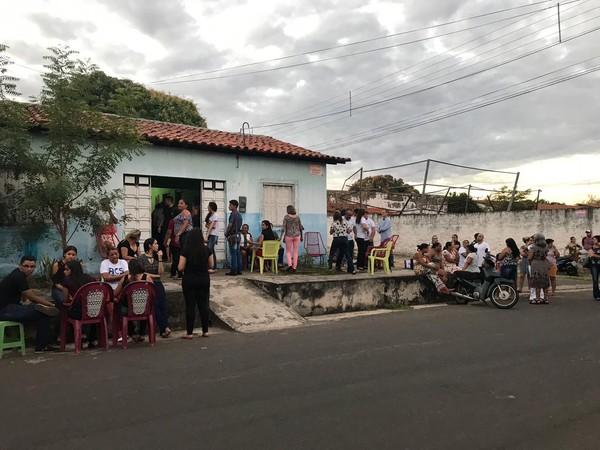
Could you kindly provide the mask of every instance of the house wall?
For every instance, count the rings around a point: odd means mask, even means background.
[[[244,223],[248,223],[253,237],[259,234],[263,211],[263,183],[275,183],[295,185],[295,203],[306,231],[319,231],[323,236],[327,236],[326,190],[326,166],[322,164],[321,175],[316,175],[309,169],[316,164],[308,161],[303,161],[269,158],[257,156],[237,156],[221,153],[161,146],[145,146],[145,154],[130,161],[123,161],[117,168],[106,189],[123,189],[123,174],[128,174],[214,180],[222,180],[226,182],[226,199],[236,199],[241,196],[247,197],[247,212],[243,215]],[[51,231],[42,237],[22,235],[20,227],[0,227],[0,235],[3,251],[0,255],[0,277],[12,269],[22,254],[29,253],[40,258],[47,255],[53,257],[60,256],[55,234]],[[77,246],[79,250],[79,257],[86,263],[88,272],[94,272],[99,261],[94,238],[87,233],[77,232],[70,243]],[[116,209],[117,216],[123,215],[124,206],[121,202]],[[40,146],[41,140],[35,141]]]

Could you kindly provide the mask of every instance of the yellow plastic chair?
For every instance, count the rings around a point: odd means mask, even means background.
[[[393,245],[393,241],[390,239],[384,248],[373,248],[368,258],[368,269],[369,273],[374,274],[375,269],[376,261],[382,261],[385,273],[391,273],[389,262],[389,257],[390,257]]]
[[[263,274],[265,261],[272,261],[272,271],[276,274],[278,273],[278,269],[277,265],[278,257],[280,246],[280,240],[271,240],[269,241],[265,240],[262,244],[262,256],[256,256],[259,261],[259,265],[260,273]],[[251,272],[253,271],[254,263],[254,256],[251,263]]]

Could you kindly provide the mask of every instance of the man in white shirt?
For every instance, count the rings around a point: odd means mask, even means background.
[[[483,264],[486,253],[490,252],[491,248],[490,248],[489,244],[484,241],[484,235],[481,233],[477,233],[475,247],[477,250],[478,261],[478,265],[480,268]]]

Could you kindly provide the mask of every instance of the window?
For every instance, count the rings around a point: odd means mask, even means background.
[[[263,220],[268,220],[276,226],[281,226],[283,223],[283,218],[287,212],[287,206],[291,204],[295,205],[294,186],[292,185],[277,185],[265,184],[263,187],[263,196],[264,200],[263,209]]]

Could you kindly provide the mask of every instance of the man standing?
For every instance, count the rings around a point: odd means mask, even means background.
[[[484,241],[484,236],[481,232],[476,235],[476,240],[475,247],[477,250],[478,261],[478,265],[480,268],[483,264],[486,254],[490,252],[490,248],[489,244]]]
[[[388,216],[387,210],[383,210],[380,221],[377,226],[377,230],[380,236],[380,242],[379,246],[382,247],[386,245],[388,241],[392,238],[392,224],[390,219]],[[394,268],[393,248],[389,258],[389,262],[390,268]]]
[[[588,229],[588,230],[585,231],[585,235],[582,240],[582,247],[587,251],[588,251],[593,248],[594,243],[594,239],[592,235],[592,231]]]
[[[229,248],[230,258],[230,272],[226,273],[226,275],[234,276],[237,275],[241,275],[242,263],[240,247],[240,235],[242,223],[242,217],[238,210],[239,205],[238,201],[234,199],[235,200],[230,200],[229,205],[230,214],[228,223],[228,227],[225,233]]]
[[[57,349],[50,346],[50,317],[57,316],[59,312],[52,302],[29,287],[28,279],[36,269],[36,258],[32,256],[23,256],[18,267],[0,282],[0,320],[11,321],[23,323],[32,322],[36,325],[35,351],[38,353],[46,351],[54,351]],[[21,304],[22,299],[29,300],[30,304]]]
[[[354,258],[354,231],[356,224],[355,218],[353,216],[353,211],[349,208],[343,211],[343,217],[342,221],[344,226],[346,227],[347,235],[348,242],[347,243],[346,253],[347,269],[348,273],[356,274],[353,258]]]

